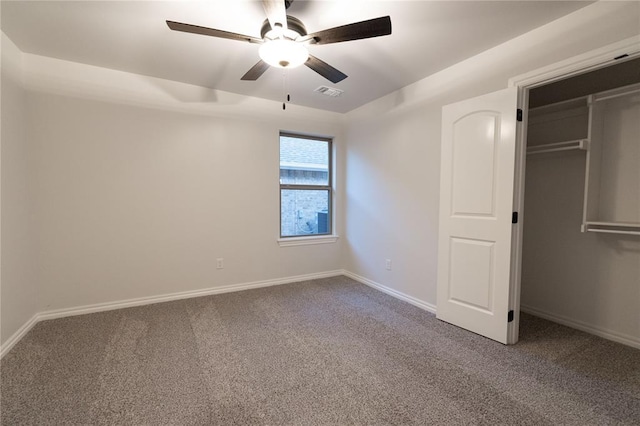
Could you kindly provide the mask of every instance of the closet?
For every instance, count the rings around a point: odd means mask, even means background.
[[[614,65],[530,90],[528,114],[524,222],[521,288],[521,310],[633,345],[640,344],[640,59],[628,59]]]

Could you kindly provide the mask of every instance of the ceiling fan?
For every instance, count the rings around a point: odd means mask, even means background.
[[[262,0],[263,5],[267,18],[263,23],[260,33],[260,38],[221,30],[167,20],[167,24],[171,30],[260,44],[260,61],[253,66],[241,79],[255,81],[271,66],[282,68],[293,68],[303,64],[333,83],[338,83],[348,76],[315,56],[308,54],[307,46],[311,44],[328,44],[382,36],[391,34],[391,21],[389,16],[377,18],[345,25],[308,34],[303,23],[295,17],[287,15],[286,10],[294,0]]]

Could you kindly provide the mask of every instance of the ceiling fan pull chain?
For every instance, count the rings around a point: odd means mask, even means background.
[[[286,102],[290,102],[290,94],[288,93],[287,76],[287,70],[283,68],[283,92],[286,96],[285,95]],[[287,103],[283,102],[283,110],[287,109],[286,108],[286,104]]]
[[[286,69],[284,70],[285,76],[285,93],[287,94],[286,97],[287,102],[290,102],[291,97],[290,97],[288,81],[288,70]]]

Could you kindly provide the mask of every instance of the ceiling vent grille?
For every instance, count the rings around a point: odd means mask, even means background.
[[[337,97],[341,96],[344,91],[339,89],[327,87],[328,86],[321,86],[314,90],[314,91],[327,96],[333,97]]]

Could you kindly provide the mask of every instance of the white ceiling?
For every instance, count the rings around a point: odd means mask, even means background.
[[[240,0],[192,1],[2,1],[2,30],[24,52],[188,83],[240,94],[281,101],[284,95],[282,70],[271,68],[257,81],[241,81],[240,77],[258,61],[258,45],[172,31],[164,24],[167,19],[259,37],[260,30],[265,14],[259,1]],[[287,13],[302,20],[310,32],[386,15],[391,16],[393,30],[390,36],[326,45],[309,46],[310,53],[349,75],[344,81],[334,85],[306,67],[289,70],[286,80],[292,103],[337,112],[346,112],[443,69],[458,62],[592,3],[588,1],[377,1],[368,0],[315,1],[295,0]],[[313,92],[320,84],[346,91],[340,98],[332,98]]]

